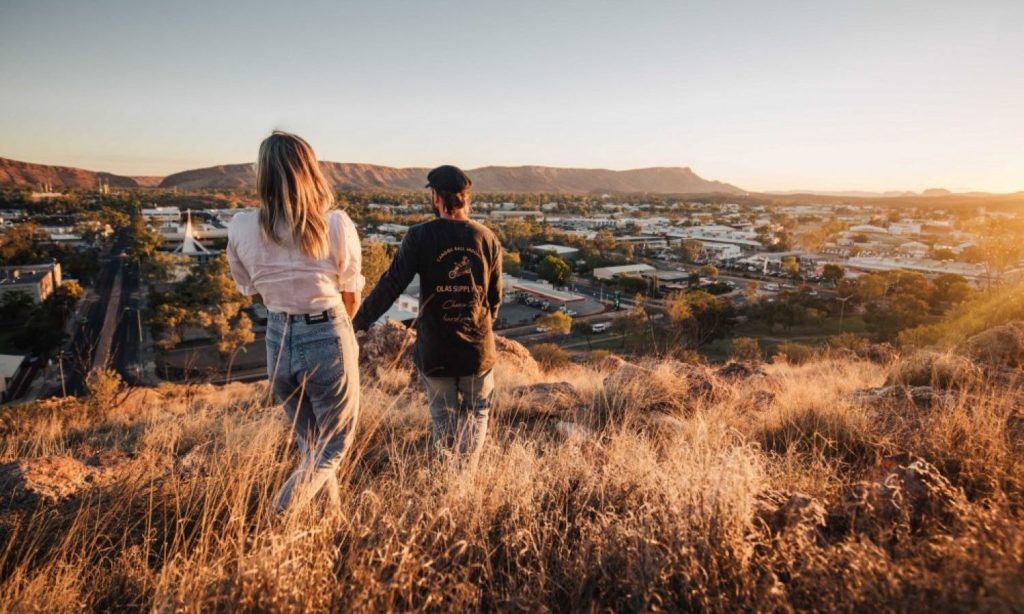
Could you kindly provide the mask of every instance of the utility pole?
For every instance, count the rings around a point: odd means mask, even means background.
[[[848,300],[853,297],[851,296],[853,295],[841,298],[837,297],[836,300],[841,302],[841,312],[839,324],[839,332],[842,333],[843,331],[843,321],[845,309],[845,305]]]
[[[63,367],[63,359],[62,354],[58,354],[58,362],[60,374],[61,381],[62,397],[67,396],[66,389],[65,379]]]

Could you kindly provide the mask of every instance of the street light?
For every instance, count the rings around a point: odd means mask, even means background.
[[[842,302],[841,308],[841,312],[839,324],[839,332],[842,333],[843,331],[843,321],[845,309],[845,305],[848,300],[853,297],[852,295],[845,297],[841,298],[837,297],[836,300]]]

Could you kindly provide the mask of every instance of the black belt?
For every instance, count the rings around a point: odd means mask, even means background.
[[[271,314],[279,318],[286,316],[289,321],[294,322],[304,322],[307,324],[314,324],[329,321],[335,319],[341,315],[341,311],[337,309],[333,308],[314,314],[287,314],[279,313]]]

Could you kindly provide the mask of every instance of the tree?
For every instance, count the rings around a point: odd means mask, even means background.
[[[548,331],[557,333],[563,335],[567,335],[571,332],[572,322],[572,318],[564,312],[558,311],[539,317],[536,322],[538,327],[547,329]]]
[[[717,281],[719,270],[714,265],[708,264],[700,267],[700,275],[709,278],[713,281]]]
[[[841,280],[845,277],[845,268],[840,265],[828,263],[824,265],[822,275],[823,278],[831,281],[835,284],[838,285]]]
[[[597,232],[593,240],[594,245],[599,251],[607,253],[615,249],[617,245],[617,241],[610,231],[603,229]]]
[[[5,292],[0,299],[0,320],[22,320],[28,318],[30,314],[35,307],[34,302],[31,296],[24,292],[16,291]]]
[[[586,339],[588,347],[588,349],[592,349],[593,324],[580,320],[572,320],[571,332]]]
[[[701,242],[693,239],[686,239],[677,244],[673,247],[673,251],[679,258],[685,262],[691,263],[696,262],[700,255],[702,250],[702,246]]]
[[[390,264],[390,255],[386,245],[378,241],[367,241],[362,244],[362,273],[366,280],[362,293],[364,297],[368,295],[388,268]]]
[[[223,312],[215,312],[214,315],[203,313],[203,320],[204,326],[214,340],[222,359],[228,360],[226,379],[230,381],[232,368],[238,352],[256,339],[253,332],[251,319],[244,312],[240,312],[233,322]]]
[[[516,276],[520,275],[522,270],[521,263],[521,256],[519,252],[515,252],[503,251],[503,271],[511,275]]]
[[[748,303],[755,303],[758,299],[758,294],[760,287],[759,281],[748,281],[743,292],[745,298]]]
[[[799,279],[801,270],[799,261],[796,257],[788,256],[783,259],[782,266],[783,271],[793,279]]]
[[[548,255],[542,260],[538,266],[538,275],[555,286],[563,286],[567,283],[571,276],[571,268],[565,260],[553,255]]]

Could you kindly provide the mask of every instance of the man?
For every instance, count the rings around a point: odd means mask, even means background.
[[[414,361],[425,387],[433,424],[432,431],[435,444],[458,455],[462,459],[475,460],[485,438],[494,385],[492,369],[497,357],[492,327],[502,300],[502,249],[495,235],[487,228],[469,218],[471,179],[455,166],[446,165],[434,169],[427,176],[436,219],[410,228],[389,268],[366,299],[353,320],[356,331],[364,331],[383,315],[418,273],[420,277],[420,307],[416,324],[417,338],[414,350]]]

